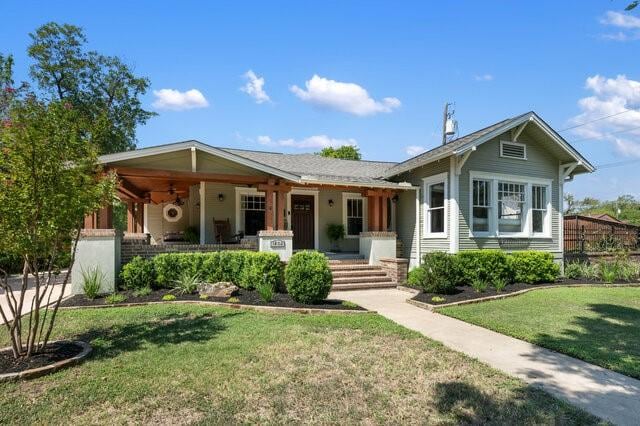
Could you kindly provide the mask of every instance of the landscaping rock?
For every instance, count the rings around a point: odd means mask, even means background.
[[[205,295],[209,297],[227,298],[232,296],[237,293],[239,288],[231,282],[219,282],[215,283],[203,283],[198,286],[198,291],[200,295]]]

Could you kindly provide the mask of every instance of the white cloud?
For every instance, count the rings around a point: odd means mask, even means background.
[[[200,91],[196,89],[193,89],[183,92],[173,89],[163,89],[159,90],[154,90],[153,93],[157,99],[152,104],[154,108],[161,109],[178,111],[198,108],[203,108],[209,106],[208,102]]]
[[[315,75],[311,79],[305,82],[306,90],[294,85],[289,88],[299,99],[317,106],[333,109],[355,115],[360,116],[364,116],[373,115],[379,113],[389,113],[401,106],[401,101],[394,97],[386,97],[379,101],[370,97],[366,89],[357,84],[353,83],[340,82]]]
[[[603,34],[602,33],[601,38],[614,41],[628,41],[640,39],[640,18],[635,16],[613,11],[609,11],[600,19],[600,23],[606,26],[614,27],[620,29],[619,31],[613,33]]]
[[[640,81],[631,80],[624,75],[619,75],[614,78],[608,78],[598,75],[586,79],[585,88],[591,92],[591,96],[580,99],[578,103],[581,113],[569,120],[568,126],[575,126],[595,120],[594,122],[578,127],[572,130],[578,139],[591,138],[608,142],[623,156],[640,158],[640,143],[634,141],[640,139],[640,129],[628,130],[637,127],[640,120],[640,111],[636,110],[640,107]],[[612,116],[605,119],[600,119],[607,116]]]
[[[259,104],[266,102],[270,102],[270,98],[267,94],[264,89],[265,79],[256,75],[252,70],[248,70],[243,76],[247,82],[240,90],[246,93],[250,96],[254,98],[255,102]]]
[[[480,75],[475,75],[474,78],[477,81],[483,81],[481,82],[488,81],[492,81],[494,78],[492,74],[484,74]]]
[[[263,145],[271,146],[288,147],[300,149],[319,149],[329,147],[337,147],[345,145],[358,146],[356,140],[352,138],[343,139],[337,138],[332,138],[326,135],[316,135],[301,139],[294,139],[292,138],[275,140],[268,136],[261,135],[257,137],[257,142]]]
[[[426,151],[426,147],[414,145],[410,145],[405,148],[405,152],[411,157],[416,156]]]

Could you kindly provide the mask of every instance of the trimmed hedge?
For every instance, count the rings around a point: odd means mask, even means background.
[[[299,303],[310,304],[318,303],[327,298],[331,288],[333,277],[326,256],[321,253],[313,251],[301,251],[292,256],[285,270],[285,279],[287,291],[292,298]]]
[[[283,267],[277,254],[260,252],[234,250],[227,251],[204,253],[166,253],[158,255],[148,261],[134,259],[123,267],[123,273],[133,276],[140,274],[139,269],[147,262],[151,265],[155,278],[153,287],[172,288],[175,282],[184,274],[197,275],[204,281],[213,283],[223,281],[231,282],[244,289],[253,289],[260,284],[270,285],[274,290],[281,290],[283,286]],[[125,278],[121,275],[124,287],[128,289],[131,284],[125,284]]]
[[[147,287],[152,288],[155,284],[155,272],[153,263],[151,261],[144,259],[139,256],[136,256],[128,263],[124,265],[120,274],[121,284],[124,289],[131,290],[136,290]]]
[[[440,252],[434,252],[425,254],[421,265],[410,272],[408,278],[409,285],[419,288],[428,293],[449,293],[454,290],[456,285],[492,286],[501,289],[506,284],[517,282],[532,284],[557,281],[560,273],[560,268],[554,261],[552,254],[547,252],[531,251],[514,252],[509,254],[499,250],[476,250],[472,251],[464,251],[454,255]]]
[[[557,280],[560,274],[560,266],[554,262],[553,255],[547,252],[533,251],[523,251],[521,252],[515,252],[510,255],[511,268],[513,272],[513,278],[515,282],[519,282],[533,284],[537,283],[550,282]]]

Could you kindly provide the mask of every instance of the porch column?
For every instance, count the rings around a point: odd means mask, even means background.
[[[382,193],[381,202],[381,224],[380,231],[387,231],[388,215],[388,200],[389,196],[387,192],[386,191]]]
[[[284,222],[285,212],[286,207],[285,198],[286,193],[283,189],[279,189],[277,193],[277,230],[285,230]]]
[[[141,202],[136,204],[136,205],[135,218],[134,216],[136,227],[136,233],[144,233],[144,203]]]
[[[100,229],[113,229],[113,209],[111,205],[109,205],[102,208],[98,211],[98,215],[97,228]]]
[[[380,195],[379,191],[368,190],[366,194],[368,198],[368,231],[378,231],[382,230],[380,220],[381,213],[380,202]]]
[[[206,242],[206,208],[205,210],[206,204],[206,196],[205,198],[206,192],[205,181],[201,181],[199,190],[200,202],[200,244],[204,245]]]
[[[135,205],[132,201],[129,201],[125,204],[127,204],[127,232],[130,233],[136,233],[135,212]]]
[[[265,208],[265,220],[266,230],[271,231],[273,230],[273,222],[274,218],[273,213],[273,196],[274,192],[270,187],[265,190],[266,205]]]

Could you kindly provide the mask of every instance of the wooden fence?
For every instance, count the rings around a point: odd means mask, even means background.
[[[606,252],[621,250],[637,251],[640,247],[640,227],[632,225],[578,215],[573,215],[564,217],[564,247],[566,253],[583,253]]]

